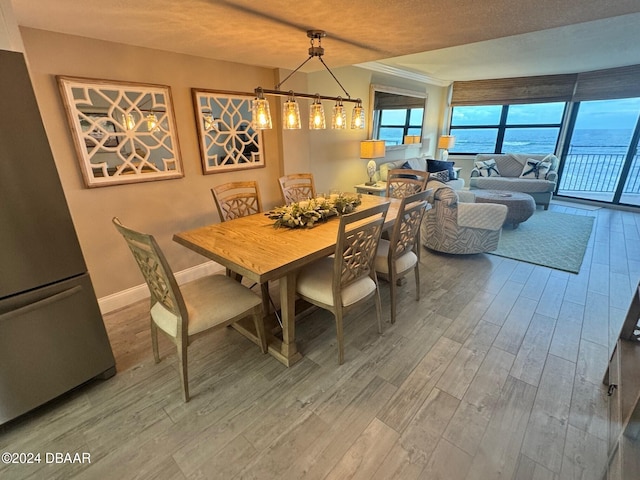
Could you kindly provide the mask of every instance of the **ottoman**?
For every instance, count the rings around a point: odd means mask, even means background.
[[[508,212],[503,226],[511,224],[515,230],[518,225],[531,217],[535,211],[536,205],[534,198],[530,195],[523,193],[498,190],[473,190],[476,203],[492,203],[501,204],[507,206]]]

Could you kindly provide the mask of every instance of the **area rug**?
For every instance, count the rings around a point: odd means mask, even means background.
[[[503,228],[498,250],[489,253],[496,255],[578,274],[579,272],[593,227],[594,217],[568,214],[541,210],[537,210],[531,218],[520,224],[515,230],[508,226]]]

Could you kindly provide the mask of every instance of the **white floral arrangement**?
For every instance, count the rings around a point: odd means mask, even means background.
[[[318,221],[325,220],[332,216],[346,214],[353,212],[361,203],[361,195],[333,194],[328,197],[319,197],[290,204],[291,205],[282,206],[270,211],[266,214],[270,219],[275,220],[274,227],[303,228],[312,228]]]

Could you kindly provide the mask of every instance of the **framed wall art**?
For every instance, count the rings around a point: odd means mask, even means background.
[[[184,177],[179,149],[170,89],[166,86],[58,76],[57,78],[77,152],[83,177],[88,187],[94,187]]]
[[[252,121],[251,102],[254,94],[245,93],[192,89],[193,100],[202,161],[203,173],[210,174],[245,169],[265,167],[262,143],[262,131],[253,128]]]

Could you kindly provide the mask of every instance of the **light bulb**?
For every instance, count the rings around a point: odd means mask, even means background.
[[[270,113],[269,103],[263,96],[261,92],[258,92],[258,97],[253,100],[252,105],[252,121],[255,129],[272,129],[272,121]]]
[[[325,129],[326,127],[324,109],[318,96],[310,106],[309,129]]]
[[[297,102],[293,96],[293,92],[290,92],[289,98],[283,105],[283,129],[300,129],[301,127],[300,116],[299,111],[299,107]]]

